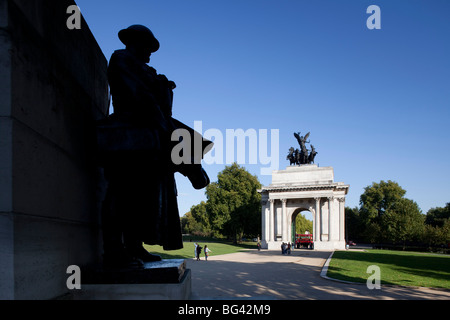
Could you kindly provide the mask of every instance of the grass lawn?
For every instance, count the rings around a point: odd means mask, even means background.
[[[336,251],[331,260],[327,275],[332,278],[348,281],[365,283],[371,274],[365,272],[370,265],[376,265],[380,267],[381,275],[381,284],[389,284],[407,286],[413,286],[428,287],[450,289],[450,255],[443,255],[383,250],[368,250],[365,252],[349,251]]]
[[[145,248],[151,253],[160,255],[164,259],[185,259],[194,258],[194,243],[198,243],[202,248],[202,252],[200,256],[201,259],[204,259],[204,247],[206,244],[211,251],[209,256],[213,256],[226,254],[238,252],[243,250],[252,248],[253,249],[257,249],[256,243],[252,242],[245,242],[241,244],[235,245],[231,243],[221,242],[213,242],[195,241],[193,242],[184,242],[184,248],[179,250],[171,251],[164,251],[161,246],[149,246],[145,245]]]

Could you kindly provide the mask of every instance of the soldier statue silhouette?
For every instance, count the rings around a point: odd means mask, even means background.
[[[134,25],[119,32],[119,37],[126,47],[113,53],[108,68],[108,77],[115,112],[98,125],[99,152],[108,186],[102,209],[102,220],[104,247],[104,265],[114,267],[141,266],[146,262],[162,260],[159,256],[151,254],[144,248],[143,244],[163,246],[165,250],[175,250],[183,247],[177,200],[177,194],[174,173],[179,172],[188,177],[194,188],[201,189],[209,185],[209,178],[199,162],[175,165],[171,158],[171,151],[175,143],[171,139],[172,133],[178,129],[185,129],[192,135],[200,134],[172,117],[173,91],[177,86],[147,64],[152,54],[159,50],[160,43],[146,26]],[[203,139],[202,156],[212,147],[212,142]]]

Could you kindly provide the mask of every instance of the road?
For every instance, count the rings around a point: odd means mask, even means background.
[[[424,288],[409,288],[397,286],[383,286],[379,289],[369,290],[365,284],[351,284],[334,281],[321,277],[322,268],[331,252],[321,252],[306,250],[294,250],[291,255],[281,255],[279,251],[255,250],[241,252],[227,255],[209,257],[206,262],[203,255],[200,262],[189,258],[186,265],[192,272],[192,299],[197,300],[222,300],[232,299],[283,300],[348,300],[352,299],[367,300],[450,300],[450,291]]]

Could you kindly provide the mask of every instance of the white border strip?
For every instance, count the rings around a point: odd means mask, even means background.
[[[327,276],[328,268],[333,255],[335,251],[333,251],[328,258],[323,266],[320,276],[327,279],[332,279],[328,277]]]
[[[320,276],[325,279],[338,282],[350,284],[354,284],[365,285],[365,283],[361,283],[353,282],[342,280],[331,278],[327,276],[328,268],[333,255],[335,252],[334,250],[330,255],[327,260],[323,266]]]

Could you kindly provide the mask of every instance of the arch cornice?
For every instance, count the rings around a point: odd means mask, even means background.
[[[291,192],[314,191],[345,191],[346,194],[350,186],[346,185],[334,184],[330,184],[328,185],[315,185],[293,186],[272,186],[264,187],[257,192],[262,193],[272,193]]]

